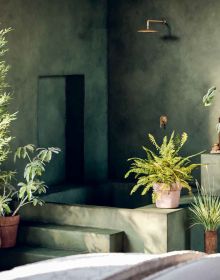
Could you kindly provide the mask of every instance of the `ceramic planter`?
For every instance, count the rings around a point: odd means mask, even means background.
[[[205,253],[210,254],[218,253],[217,252],[217,231],[205,231]]]
[[[156,207],[159,208],[177,208],[179,205],[181,188],[182,188],[180,184],[175,183],[171,184],[170,190],[164,190],[163,187],[164,184],[160,183],[156,183],[158,184],[154,184],[153,188],[155,193],[156,193]]]
[[[14,247],[16,244],[17,235],[18,227],[20,221],[20,217],[18,214],[17,216],[1,217],[0,218],[0,248],[7,248]]]

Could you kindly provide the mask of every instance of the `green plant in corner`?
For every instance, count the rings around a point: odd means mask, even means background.
[[[135,179],[137,179],[137,183],[132,187],[131,194],[135,193],[139,188],[143,188],[142,193],[140,194],[144,195],[148,192],[150,188],[154,188],[156,184],[160,184],[160,190],[165,191],[171,191],[174,189],[178,189],[182,187],[187,188],[191,193],[191,188],[188,182],[192,180],[191,172],[201,164],[191,163],[191,159],[197,155],[201,154],[202,152],[192,155],[184,157],[178,154],[188,139],[188,135],[184,132],[181,136],[175,135],[174,131],[168,140],[167,136],[164,137],[161,146],[157,143],[153,135],[149,134],[148,135],[150,141],[153,145],[156,151],[155,152],[146,147],[142,147],[146,153],[146,158],[143,159],[139,158],[131,158],[127,161],[132,161],[130,169],[125,175],[125,179],[131,174],[135,174]],[[154,202],[158,198],[157,193],[154,189],[152,197]]]
[[[197,188],[198,192],[197,195],[193,195],[193,200],[190,205],[189,209],[192,213],[192,226],[198,225],[202,225],[203,226],[205,231],[213,231],[217,230],[220,226],[220,197],[213,194],[213,192],[209,189],[211,188],[207,189],[203,186],[200,186],[198,182],[196,181]]]
[[[25,183],[18,183],[18,189],[12,187],[11,182],[17,172],[5,170],[1,167],[11,153],[11,149],[10,145],[13,138],[10,134],[10,128],[11,124],[17,117],[17,113],[9,113],[8,107],[12,98],[10,92],[10,87],[6,80],[10,66],[2,59],[0,62],[0,216],[7,216],[9,215],[13,216],[17,214],[19,209],[25,204],[33,202],[34,205],[41,202],[36,195],[46,191],[44,183],[37,178],[42,175],[45,170],[45,164],[50,162],[53,153],[58,153],[60,149],[54,148],[42,149],[38,149],[33,145],[27,145],[27,146],[18,148],[15,154],[15,159],[18,158],[28,159],[30,161],[25,168],[24,173]],[[6,36],[12,29],[10,28],[0,30],[0,58],[4,57],[4,56],[8,50],[6,47],[7,41]],[[13,212],[12,207],[12,200],[16,200],[17,196],[18,206]],[[39,152],[32,159],[29,154],[35,152]]]
[[[4,216],[8,214],[10,214],[11,210],[9,206],[12,200],[11,195],[11,191],[9,191],[6,195],[6,192],[5,187],[2,195],[0,195],[0,216]]]
[[[4,60],[0,60],[0,185],[7,185],[11,180],[16,173],[12,171],[6,171],[2,169],[2,164],[7,160],[10,153],[11,153],[10,144],[13,138],[10,134],[10,125],[16,118],[17,113],[9,113],[8,106],[12,98],[9,90],[10,88],[6,80],[7,75],[10,67]],[[7,41],[5,35],[13,29],[9,28],[0,30],[0,58],[4,57],[5,53],[9,50],[6,47]]]
[[[200,186],[198,182],[196,181],[197,188],[198,192],[197,194],[193,196],[193,200],[190,205],[189,209],[191,213],[191,226],[200,225],[204,228],[205,236],[204,241],[205,239],[205,253],[217,253],[217,231],[220,227],[220,197],[215,195],[209,181],[208,186],[204,187],[205,186]],[[209,174],[208,177],[209,179]]]

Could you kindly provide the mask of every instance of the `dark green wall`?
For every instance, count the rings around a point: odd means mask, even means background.
[[[14,126],[12,132],[16,136],[15,145],[22,145],[28,143],[33,143],[37,144],[37,112],[38,80],[39,76],[85,74],[85,117],[84,121],[85,129],[85,141],[84,145],[85,155],[85,174],[86,180],[105,180],[107,176],[107,60],[106,1],[90,0],[0,0],[0,21],[3,27],[11,26],[14,30],[8,37],[10,52],[8,53],[7,60],[12,67],[9,77],[9,81],[13,89],[14,93],[13,109],[19,111],[19,117]],[[48,104],[48,115],[53,106],[53,99]],[[54,91],[54,100],[58,93]],[[56,138],[56,134],[52,137]]]
[[[0,0],[0,20],[3,27],[12,26],[15,30],[8,36],[10,51],[6,59],[12,67],[9,77],[9,81],[13,88],[15,97],[12,108],[19,111],[19,118],[12,131],[16,138],[14,146],[31,142],[37,144],[37,112],[38,76],[50,75],[85,74],[85,87],[86,91],[85,102],[85,173],[88,180],[106,180],[109,162],[109,178],[120,180],[128,166],[126,159],[132,156],[144,156],[140,147],[145,144],[147,132],[151,132],[158,137],[162,137],[165,133],[159,129],[159,118],[162,113],[169,116],[168,134],[174,129],[179,132],[186,131],[189,135],[189,142],[185,152],[193,153],[210,147],[216,141],[215,124],[220,112],[218,108],[220,96],[219,93],[212,108],[202,108],[201,99],[211,85],[219,86],[220,29],[218,27],[218,17],[220,10],[220,2],[200,0],[151,0],[147,1],[115,0],[106,1],[90,0],[35,0]],[[144,23],[145,18],[165,18],[169,21],[174,35],[180,40],[162,40],[161,36],[165,35],[167,31],[164,26],[157,26],[161,32],[157,34],[141,34],[136,32]],[[108,99],[107,96],[107,59],[108,63]],[[108,9],[108,33],[106,27],[107,11]],[[107,124],[107,98],[108,102],[108,127]],[[107,144],[109,148],[109,161],[107,154]],[[48,105],[48,115],[50,110]]]
[[[108,55],[109,69],[109,160],[110,174],[112,178],[122,178],[127,166],[126,159],[133,156],[145,156],[140,147],[146,143],[146,135],[150,132],[159,137],[165,134],[159,129],[159,116],[167,113],[169,120],[167,133],[174,129],[179,132],[186,131],[189,135],[189,141],[185,151],[191,154],[208,148],[217,140],[215,125],[220,114],[219,106],[220,102],[220,96],[219,92],[213,108],[204,108],[201,103],[202,96],[206,93],[208,88],[215,84],[220,89],[219,69],[220,47],[220,29],[218,23],[220,11],[220,1],[191,0],[140,0],[136,1],[126,0],[109,1],[109,15],[108,19],[109,27],[109,51]],[[161,32],[156,34],[137,33],[138,28],[144,27],[145,18],[156,19],[166,18],[171,26],[173,33],[180,40],[162,40],[161,36],[168,34],[166,28],[160,25],[156,26]]]

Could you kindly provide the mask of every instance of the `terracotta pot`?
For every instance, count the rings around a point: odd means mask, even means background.
[[[0,217],[0,248],[7,248],[14,247],[16,244],[17,235],[18,227],[20,220],[20,216],[18,215],[16,216],[4,217]]]
[[[156,194],[156,207],[159,208],[177,208],[179,205],[181,188],[182,188],[180,184],[175,183],[171,184],[170,189],[171,190],[164,190],[163,187],[164,184],[160,183],[158,183],[154,185],[154,191]]]
[[[205,253],[210,254],[218,253],[217,252],[217,231],[205,231]]]

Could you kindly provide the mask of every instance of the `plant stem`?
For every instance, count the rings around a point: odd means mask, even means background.
[[[25,203],[25,201],[26,201],[28,197],[27,196],[22,200],[21,201],[18,206],[13,213],[12,216],[15,216],[19,210]]]
[[[27,151],[27,156],[30,163],[31,161],[31,159]]]

